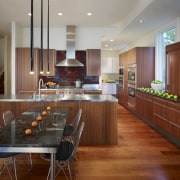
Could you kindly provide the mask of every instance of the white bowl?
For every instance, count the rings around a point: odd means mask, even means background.
[[[165,84],[164,83],[162,84],[155,84],[151,83],[152,90],[153,89],[156,91],[160,91],[165,89]]]

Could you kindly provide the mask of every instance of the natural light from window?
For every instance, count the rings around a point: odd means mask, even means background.
[[[157,47],[158,51],[157,54],[158,54],[157,58],[158,62],[157,61],[158,69],[156,70],[157,74],[158,80],[160,80],[164,82],[165,82],[165,76],[166,60],[166,46],[175,42],[175,28],[171,28],[173,29],[170,29],[161,33],[160,34],[158,38],[158,49]]]

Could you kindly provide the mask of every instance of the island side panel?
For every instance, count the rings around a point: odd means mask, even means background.
[[[45,110],[47,106],[55,107],[59,107],[68,108],[69,110],[69,114],[68,118],[67,123],[71,123],[79,109],[80,108],[82,108],[82,113],[81,122],[83,121],[85,122],[85,126],[80,144],[83,145],[100,145],[117,144],[117,116],[116,118],[117,111],[116,102],[99,102],[79,101],[75,102],[71,101],[65,102],[61,101],[41,102],[14,101],[16,102],[9,101],[5,102],[6,101],[0,101],[0,114],[2,118],[3,111],[8,110],[8,109],[13,111],[15,115],[15,116],[19,116],[21,113],[30,109],[33,107],[44,107]],[[3,122],[1,117],[1,123],[3,126]]]

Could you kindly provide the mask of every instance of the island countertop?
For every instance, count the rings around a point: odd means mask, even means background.
[[[0,101],[12,101],[17,102],[15,101],[28,102],[26,101],[31,102],[42,101],[46,102],[53,101],[82,101],[99,102],[118,102],[117,98],[111,95],[92,94],[78,94],[68,95],[50,94],[41,94],[41,96],[35,95],[34,98],[32,94],[18,94],[16,95],[0,95]]]

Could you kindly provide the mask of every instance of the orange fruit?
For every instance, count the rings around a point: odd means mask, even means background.
[[[42,119],[42,116],[40,115],[38,115],[36,119],[39,121],[43,120]]]
[[[33,127],[36,127],[38,123],[35,121],[33,121],[32,124]]]
[[[25,132],[26,135],[30,135],[32,132],[32,130],[30,129],[26,129]]]
[[[47,115],[47,112],[46,111],[42,111],[42,115],[45,115],[43,116]]]
[[[48,105],[47,110],[51,110],[51,107],[49,106]]]

